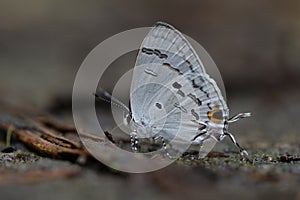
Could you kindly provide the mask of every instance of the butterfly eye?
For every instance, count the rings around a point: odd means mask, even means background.
[[[207,114],[209,119],[215,123],[221,123],[223,119],[223,114],[221,110],[217,108],[212,109],[214,110],[208,112]]]
[[[162,104],[158,103],[155,104],[155,105],[158,109],[162,109]]]

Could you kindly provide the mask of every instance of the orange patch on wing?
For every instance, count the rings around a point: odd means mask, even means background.
[[[215,123],[221,123],[223,119],[223,115],[221,114],[223,114],[221,110],[217,108],[212,109],[214,110],[208,112],[207,114],[209,119]]]

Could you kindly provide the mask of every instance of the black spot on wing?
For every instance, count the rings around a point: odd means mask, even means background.
[[[149,55],[153,54],[153,50],[148,48],[144,48],[146,47],[142,48],[141,52],[144,53],[148,54]]]
[[[153,53],[159,57],[159,58],[164,59],[168,58],[168,55],[166,54],[161,53],[159,50],[155,49],[154,48]]]
[[[208,92],[204,90],[204,87],[197,84],[196,84],[195,80],[192,80],[192,84],[194,88],[197,88],[201,90],[207,97],[207,98],[211,98],[209,96],[209,93]]]
[[[207,107],[211,110],[214,108],[211,107],[211,103],[207,103]]]
[[[199,106],[202,104],[200,99],[198,98],[194,95],[190,93],[187,95],[189,97]]]
[[[195,71],[193,68],[192,63],[191,65],[190,61],[186,60],[185,61],[188,65],[191,71],[194,73]]]
[[[179,89],[183,86],[177,82],[174,82],[172,85],[174,88]]]
[[[196,110],[192,109],[191,112],[193,116],[194,116],[196,120],[199,120],[200,117],[199,116],[195,111]]]
[[[178,69],[172,66],[168,63],[163,63],[163,65],[168,67],[170,69],[177,72],[179,75],[182,75],[182,72]]]
[[[168,55],[163,53],[160,53],[162,52],[156,49],[152,49],[144,47],[141,49],[142,54],[143,53],[145,53],[149,55],[155,55],[159,57],[160,59],[164,59],[168,58]]]
[[[174,103],[174,106],[182,111],[182,112],[187,113],[186,107],[185,109],[184,107],[179,105],[179,103]]]
[[[185,97],[185,95],[183,91],[182,90],[178,90],[177,93],[178,94],[183,97]]]
[[[205,93],[205,94],[207,98],[211,98],[209,96],[209,93],[203,89],[205,88],[203,87],[198,88],[204,93]]]
[[[162,105],[159,103],[157,103],[155,104],[158,109],[162,109]]]

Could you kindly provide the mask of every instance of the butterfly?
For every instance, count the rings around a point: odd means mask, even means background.
[[[199,145],[199,158],[204,157],[214,146],[219,141],[228,135],[231,140],[239,149],[242,154],[248,154],[239,144],[234,137],[228,130],[228,124],[235,122],[242,118],[249,117],[251,113],[241,113],[229,118],[229,110],[225,101],[214,79],[209,76],[196,52],[186,38],[176,29],[172,26],[164,22],[157,22],[152,28],[143,41],[140,48],[136,59],[130,91],[130,108],[126,108],[129,112],[124,118],[124,123],[130,128],[131,147],[134,152],[139,152],[139,138],[153,138],[161,141],[164,149],[168,149],[168,142],[173,140],[186,142],[190,144]]]

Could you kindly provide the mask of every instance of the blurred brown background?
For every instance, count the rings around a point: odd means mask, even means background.
[[[0,86],[3,93],[16,101],[30,101],[34,104],[43,105],[48,102],[53,95],[70,95],[73,82],[76,72],[86,55],[99,43],[112,35],[128,29],[153,25],[156,21],[160,20],[168,22],[195,39],[206,48],[218,66],[224,79],[226,88],[231,91],[274,91],[281,92],[281,87],[288,88],[293,87],[298,89],[300,70],[300,58],[298,54],[300,49],[300,2],[296,0],[281,1],[277,0],[242,1],[238,0],[220,1],[177,1],[141,1],[137,0],[125,1],[118,0],[104,1],[57,1],[44,0],[40,1],[0,1]]]
[[[250,1],[242,0],[228,0],[224,1],[216,0],[174,0],[170,1],[156,0],[147,1],[137,0],[112,0],[62,1],[44,0],[12,1],[1,0],[0,5],[0,88],[1,100],[18,106],[33,108],[37,110],[49,109],[56,104],[58,99],[67,100],[67,106],[71,109],[71,98],[73,83],[76,73],[83,60],[95,46],[110,36],[132,28],[151,26],[157,21],[166,21],[196,40],[207,50],[216,63],[222,75],[226,88],[229,106],[232,114],[243,111],[249,111],[253,112],[253,117],[234,125],[231,129],[242,144],[250,144],[253,149],[275,144],[284,146],[291,143],[300,144],[299,132],[300,96],[299,92],[300,72],[300,0],[254,0]],[[144,183],[142,178],[133,176],[129,179],[131,191],[140,183],[147,188],[148,182]],[[226,176],[219,188],[223,188],[221,194],[227,194],[227,189],[234,192],[234,187],[226,186]],[[91,188],[83,189],[92,192],[98,189],[98,185],[93,182]],[[214,192],[208,186],[211,182],[201,184],[206,191]],[[237,187],[241,184],[234,177],[230,183]],[[122,189],[124,184],[115,185],[108,177],[108,183]],[[109,190],[103,190],[104,194],[113,199]],[[157,192],[150,189],[148,193],[149,198]],[[247,195],[248,186],[239,191]],[[263,194],[264,185],[259,191]],[[132,198],[128,194],[124,198]],[[71,192],[72,185],[67,190]],[[295,187],[300,186],[298,181]],[[251,191],[256,191],[253,186]],[[251,197],[256,197],[253,192]],[[141,190],[138,194],[143,195]],[[198,178],[203,179],[202,175]]]
[[[263,129],[268,131],[260,136],[279,135],[289,127],[295,133],[298,129],[299,108],[300,58],[298,54],[300,50],[300,0],[290,0],[286,1],[276,0],[269,1],[265,0],[245,1],[236,0],[220,1],[200,1],[196,0],[184,1],[175,0],[171,1],[143,1],[137,0],[123,1],[119,0],[103,1],[57,1],[43,0],[41,1],[0,1],[0,88],[2,99],[17,105],[23,105],[34,108],[48,108],[56,104],[57,99],[63,99],[68,101],[70,106],[73,83],[77,71],[83,60],[94,47],[107,38],[122,31],[133,28],[151,26],[158,20],[165,21],[173,25],[186,34],[197,40],[209,53],[216,63],[222,75],[226,88],[229,106],[232,112],[251,111],[256,117],[240,124],[234,131],[246,126],[258,132]]]

